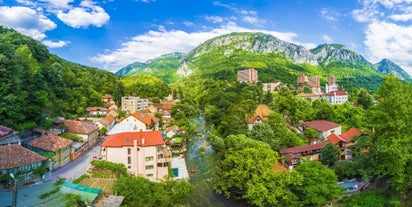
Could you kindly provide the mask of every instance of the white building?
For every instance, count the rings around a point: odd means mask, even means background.
[[[335,104],[342,104],[348,101],[348,93],[344,91],[332,91],[328,93],[323,94],[325,95],[323,96],[330,102],[328,103]]]
[[[102,159],[105,160],[116,163],[121,163],[125,165],[128,172],[134,175],[141,175],[151,180],[160,179],[168,175],[168,165],[171,159],[171,154],[170,149],[167,148],[162,138],[162,133],[159,131],[140,131],[138,132],[126,132],[110,135],[106,139],[101,145],[101,151]]]

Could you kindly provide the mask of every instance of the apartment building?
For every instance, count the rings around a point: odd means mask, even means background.
[[[240,82],[254,83],[258,82],[258,72],[254,68],[250,68],[246,70],[241,70],[237,72],[237,81]]]
[[[125,96],[127,97],[122,97],[121,107],[122,111],[125,111],[129,113],[130,114],[132,114],[138,111],[142,111],[148,109],[149,101],[148,99],[141,99],[140,97],[132,96]]]

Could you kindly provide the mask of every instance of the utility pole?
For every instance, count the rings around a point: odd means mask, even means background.
[[[10,175],[10,176],[13,180],[13,182],[10,188],[12,191],[12,207],[17,207],[17,195],[18,187],[17,180],[11,172]]]

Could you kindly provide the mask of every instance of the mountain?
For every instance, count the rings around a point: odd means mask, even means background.
[[[137,74],[150,75],[156,76],[164,80],[165,82],[170,83],[175,81],[179,78],[177,74],[177,70],[182,63],[183,65],[183,61],[186,57],[186,55],[182,53],[176,52],[174,53],[166,54],[154,59],[146,61],[145,63],[137,62],[131,64],[121,69],[115,73],[115,75],[122,76],[128,76]]]
[[[309,50],[302,46],[287,42],[268,34],[258,33],[232,33],[210,39],[201,44],[186,55],[180,53],[178,58],[171,58],[173,62],[167,62],[169,67],[156,67],[148,65],[152,63],[164,62],[165,56],[152,60],[140,67],[135,67],[130,71],[130,65],[120,70],[117,74],[123,74],[130,75],[138,73],[156,75],[169,82],[179,79],[179,76],[187,76],[191,74],[203,78],[209,78],[217,80],[236,80],[236,71],[250,67],[256,68],[259,73],[259,80],[263,82],[275,81],[280,81],[291,84],[295,84],[296,78],[300,73],[304,73],[310,76],[317,75],[321,77],[321,82],[324,83],[328,75],[335,75],[339,83],[347,89],[364,87],[372,91],[378,87],[385,74],[385,70],[390,71],[397,70],[396,74],[401,74],[406,77],[407,73],[400,68],[389,68],[390,64],[383,64],[379,69],[367,60],[361,55],[339,44],[322,44],[313,49]]]
[[[399,78],[403,80],[407,80],[411,79],[411,76],[407,73],[400,67],[396,64],[388,59],[384,59],[379,62],[375,64],[374,63],[374,68],[380,72],[385,74],[389,74],[392,73]]]

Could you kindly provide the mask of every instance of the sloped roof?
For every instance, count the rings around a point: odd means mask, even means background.
[[[39,162],[46,160],[48,159],[35,153],[19,145],[3,145],[5,146],[0,146],[0,169],[10,169]]]
[[[111,114],[107,115],[104,119],[105,119],[111,123],[114,121],[115,117]]]
[[[2,125],[0,125],[0,137],[2,137],[13,133],[13,129],[7,127]]]
[[[87,112],[96,111],[103,111],[107,112],[108,110],[108,109],[104,107],[100,107],[94,106],[92,107],[87,107],[86,110]]]
[[[99,129],[98,126],[97,126],[92,123],[87,123],[83,121],[71,120],[65,120],[64,122],[67,127],[69,132],[81,134],[90,134],[98,130]]]
[[[329,93],[325,93],[326,96],[341,95],[348,95],[346,91],[330,91]]]
[[[104,94],[106,95],[102,96],[102,99],[111,99],[112,97],[112,96],[108,94]]]
[[[115,134],[109,135],[106,139],[101,145],[103,147],[112,147],[133,146],[134,144],[134,140],[137,139],[137,145],[140,146],[153,146],[162,145],[164,142],[162,138],[162,134],[161,131],[141,131],[137,132],[126,132]],[[144,145],[143,142],[143,138],[144,140]]]
[[[167,133],[171,131],[173,131],[177,133],[180,129],[178,126],[174,125],[172,126],[167,128],[165,131]]]
[[[175,103],[172,101],[164,101],[163,104],[163,109],[166,110],[171,110]]]
[[[266,121],[268,120],[267,116],[271,113],[273,113],[273,111],[269,109],[269,107],[265,104],[259,104],[255,110],[254,114],[248,118],[248,122],[249,124],[253,124],[257,118],[259,118],[263,120],[261,121]]]
[[[152,115],[139,112],[137,112],[131,115],[131,116],[135,117],[137,119],[147,125],[150,125],[152,122],[155,123],[159,122],[159,119],[155,117],[152,116]]]
[[[44,135],[40,136],[40,137],[29,142],[28,145],[45,150],[53,152],[55,152],[70,145],[73,141],[59,136],[55,133],[53,132],[49,132]]]
[[[322,141],[324,142],[315,143],[317,144],[312,144],[304,146],[300,146],[296,147],[288,148],[279,149],[279,153],[281,154],[296,153],[301,153],[306,151],[310,151],[322,149],[328,142],[329,141]]]
[[[335,145],[341,141],[346,142],[346,140],[339,135],[333,133],[331,134],[326,138],[331,142],[331,143]]]
[[[352,128],[350,129],[341,135],[341,137],[345,139],[347,141],[345,142],[350,142],[352,138],[359,136],[362,134],[360,130],[356,128]]]
[[[304,122],[304,126],[305,125],[314,129],[321,132],[325,131],[338,127],[342,126],[341,125],[336,123],[324,120],[314,120],[316,121]]]

